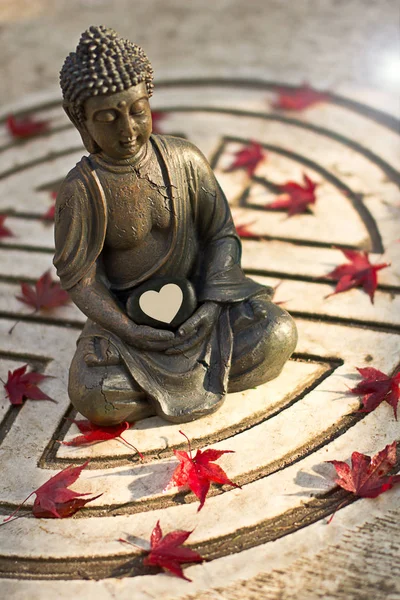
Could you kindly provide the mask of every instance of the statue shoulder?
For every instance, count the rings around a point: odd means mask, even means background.
[[[87,195],[87,190],[84,182],[83,169],[89,160],[84,156],[69,172],[62,183],[57,194],[56,206],[62,206],[67,203],[70,204],[71,202],[86,199]]]
[[[153,134],[153,137],[156,143],[164,149],[166,153],[173,154],[181,159],[185,164],[190,163],[194,165],[206,166],[210,165],[202,152],[192,143],[184,138],[182,138],[170,135]]]

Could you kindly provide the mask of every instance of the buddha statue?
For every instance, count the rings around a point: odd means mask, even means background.
[[[83,33],[76,50],[67,57],[61,71],[60,79],[66,113],[79,132],[88,152],[68,174],[57,195],[55,223],[55,266],[62,285],[87,318],[70,367],[69,394],[72,403],[80,413],[95,424],[107,426],[157,415],[168,421],[179,423],[193,420],[215,411],[223,402],[227,393],[253,388],[276,377],[295,348],[298,335],[293,321],[287,312],[271,302],[272,290],[246,277],[240,265],[241,247],[226,199],[206,159],[196,147],[187,140],[167,135],[153,135],[149,100],[153,91],[153,70],[141,47],[117,36],[113,29],[93,26]],[[160,280],[163,285],[180,285],[186,312],[184,320],[172,327],[136,319],[133,300],[141,286],[160,291]]]

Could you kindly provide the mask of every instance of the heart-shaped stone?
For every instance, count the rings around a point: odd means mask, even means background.
[[[156,328],[167,329],[173,331],[189,318],[197,308],[197,301],[194,287],[190,281],[182,278],[166,277],[148,279],[137,287],[130,291],[126,303],[126,312],[133,321],[139,325],[145,325]]]
[[[139,306],[144,313],[152,318],[165,323],[170,324],[182,306],[183,298],[183,293],[180,287],[172,282],[163,286],[159,291],[149,290],[143,293],[139,299]]]

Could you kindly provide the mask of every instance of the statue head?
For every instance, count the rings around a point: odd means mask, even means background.
[[[134,114],[141,115],[145,107],[146,124],[142,124],[143,135],[148,137],[151,131],[151,116],[147,100],[153,93],[153,70],[147,56],[141,48],[128,40],[118,37],[115,30],[101,26],[92,26],[82,34],[76,50],[68,55],[60,72],[60,83],[64,100],[63,106],[68,116],[79,131],[86,149],[93,154],[102,150],[109,153],[101,144],[107,143],[107,135],[102,136],[102,132],[112,120],[112,111],[115,107],[115,116],[119,114],[117,106],[122,106],[121,110],[129,113],[130,108],[127,104],[132,103]],[[131,140],[128,133],[122,133],[128,149]],[[102,115],[97,119],[96,115],[102,108]],[[142,105],[147,102],[147,108]]]

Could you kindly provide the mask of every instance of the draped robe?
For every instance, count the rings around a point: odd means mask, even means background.
[[[254,296],[263,296],[267,301],[272,291],[246,277],[240,266],[241,244],[236,233],[227,201],[207,161],[198,149],[185,140],[169,136],[153,135],[149,141],[166,176],[172,215],[172,230],[169,247],[164,256],[155,257],[154,264],[135,279],[118,285],[115,289],[106,281],[110,290],[116,294],[132,289],[152,277],[185,277],[194,284],[199,303],[213,301],[220,305],[216,325],[204,340],[184,354],[168,355],[163,352],[144,351],[128,345],[111,332],[88,319],[81,337],[105,337],[119,352],[122,370],[145,394],[157,414],[171,421],[183,422],[217,410],[226,395],[228,378],[231,367],[235,332],[247,330],[247,340],[242,349],[242,353],[260,343],[266,334],[253,317],[247,300]],[[101,257],[107,230],[107,198],[100,180],[97,166],[93,159],[84,157],[68,175],[57,197],[55,232],[56,252],[54,262],[63,288],[69,290],[81,280]],[[291,320],[286,312],[276,307],[275,323]],[[293,333],[291,344],[282,350],[285,360],[293,349]],[[260,369],[261,364],[254,364],[254,369]],[[237,360],[244,358],[237,351]],[[106,378],[108,368],[103,367]]]

